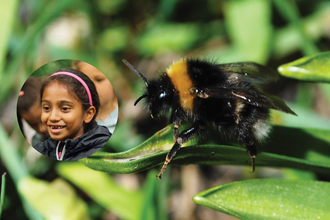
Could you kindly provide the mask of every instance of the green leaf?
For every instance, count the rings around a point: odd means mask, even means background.
[[[316,82],[326,82],[330,83],[330,52],[325,52],[321,53],[317,53],[313,55],[301,58],[292,62],[282,65],[278,67],[278,71],[284,76],[301,80]]]
[[[5,185],[6,177],[5,179],[6,174],[5,172],[2,176],[1,181],[0,200],[0,218],[1,220],[1,215],[3,208],[4,201],[5,195]]]
[[[316,11],[306,16],[300,18],[298,17],[300,23],[303,27],[303,31],[307,34],[307,38],[302,37],[301,32],[297,30],[297,26],[292,23],[280,28],[277,28],[274,34],[273,39],[273,51],[272,56],[279,60],[296,52],[300,49],[304,50],[307,55],[316,50],[308,50],[313,47],[317,49],[313,42],[318,42],[326,33],[323,27],[329,22],[324,18],[329,12],[329,7],[322,7],[322,9]],[[285,9],[282,9],[282,7],[277,7],[285,17]],[[306,39],[313,41],[306,44]],[[287,1],[283,3],[287,5]],[[313,46],[310,44],[314,44]],[[311,46],[305,46],[309,45]]]
[[[310,55],[319,51],[317,47],[311,38],[307,34],[307,32],[304,27],[300,17],[299,10],[297,6],[294,1],[289,1],[273,0],[274,5],[276,6],[278,10],[282,15],[295,29],[298,34],[299,32],[299,37],[303,44],[301,44],[301,49],[305,55]]]
[[[0,81],[6,81],[0,88],[0,103],[2,103],[9,93],[12,86],[17,77],[18,73],[18,68],[22,67],[22,63],[25,56],[31,56],[31,48],[33,48],[34,44],[38,38],[39,34],[45,32],[45,27],[51,23],[55,19],[61,15],[69,6],[76,4],[77,0],[60,0],[58,1],[50,1],[47,6],[43,7],[41,12],[39,16],[33,24],[31,25],[21,41],[19,43],[13,50],[12,53],[13,58],[9,64],[6,70],[5,69],[6,74],[0,75]]]
[[[283,173],[286,179],[293,179],[310,180],[316,180],[317,178],[317,177],[314,172],[300,170],[292,169],[285,169],[284,168]]]
[[[148,172],[147,178],[144,187],[144,195],[142,203],[142,208],[140,216],[138,219],[158,219],[156,216],[156,209],[155,198],[154,198],[157,194],[156,190],[157,184],[157,179],[154,177],[158,174],[157,173],[155,170],[151,170],[153,171]]]
[[[0,122],[0,150],[1,160],[5,165],[9,174],[13,180],[15,184],[22,178],[26,177],[28,176],[28,172],[27,167],[23,165],[22,160],[22,159],[17,151],[14,146],[14,145],[9,138],[2,124]]]
[[[186,24],[157,23],[157,24],[153,26],[149,29],[138,39],[137,44],[138,50],[141,54],[148,55],[153,55],[161,52],[168,51],[172,50],[177,51],[187,50],[189,48],[198,40],[201,33],[200,29],[200,25],[192,23]],[[176,33],[174,38],[173,33]]]
[[[84,191],[87,194],[95,201],[108,210],[110,210],[123,219],[133,220],[135,219],[137,220],[140,214],[141,210],[141,205],[143,201],[143,197],[141,191],[130,191],[118,185],[112,177],[104,173],[91,170],[79,163],[69,162],[70,163],[62,162],[56,167],[57,171],[60,175],[74,183],[78,187]],[[131,210],[128,212],[127,210]]]
[[[162,177],[162,181],[157,181],[158,183],[156,190],[157,193],[154,195],[158,198],[156,198],[157,207],[157,211],[158,217],[157,215],[157,220],[168,220],[168,199],[170,184],[170,171],[171,167],[168,167],[167,170]],[[156,174],[158,174],[159,170],[157,170]]]
[[[19,191],[35,209],[39,211],[46,219],[63,219],[82,220],[86,220],[90,219],[87,212],[87,206],[82,199],[78,197],[71,186],[62,179],[57,179],[50,183],[31,177],[27,177],[20,180],[18,186]]]
[[[275,126],[269,143],[266,146],[258,148],[260,152],[256,159],[256,166],[279,167],[284,167],[324,173],[330,173],[330,130],[294,128]],[[159,165],[163,164],[166,155],[173,145],[173,134],[172,125],[167,127],[158,132],[149,139],[137,147],[127,151],[119,153],[109,153],[103,152],[97,153],[79,161],[93,169],[113,173],[131,173],[146,170]],[[193,164],[234,165],[246,165],[250,166],[250,160],[244,148],[217,144],[199,145],[194,140],[185,144],[175,158],[170,164],[178,164],[182,165]]]
[[[245,60],[263,63],[267,62],[269,51],[269,46],[272,34],[271,15],[271,8],[270,1],[256,0],[257,1],[242,0],[240,1],[226,1],[224,10],[226,27],[236,53],[235,52],[236,57],[240,57],[241,60]]]
[[[19,181],[24,178],[28,177],[28,171],[26,165],[23,164],[23,160],[14,145],[11,141],[2,124],[0,122],[0,150],[1,160],[5,166],[14,183],[17,189]],[[25,199],[25,198],[20,195],[23,205],[25,211],[27,215],[30,219],[35,219],[37,220],[42,219],[39,213],[32,209],[30,205]]]
[[[8,47],[8,43],[10,38],[11,32],[14,23],[14,19],[16,15],[17,17],[17,11],[16,13],[19,0],[5,1],[7,0],[0,0],[0,6],[1,4],[0,11],[0,24],[1,22],[0,29],[0,46],[1,44],[0,51],[0,76],[2,76],[4,67],[5,65],[5,60]]]
[[[330,214],[330,199],[329,195],[330,191],[330,183],[317,181],[299,180],[273,179],[256,179],[229,183],[218,186],[205,191],[198,194],[193,197],[194,201],[199,204],[221,212],[223,212],[241,219],[287,219],[292,220],[297,219],[326,219]]]
[[[103,48],[104,49],[110,52],[114,52],[122,50],[124,50],[124,49],[126,45],[127,39],[129,35],[127,29],[124,27],[121,26],[117,27],[113,27],[105,30],[102,34],[100,38],[101,44]]]
[[[294,109],[294,110],[297,114],[299,117],[294,116],[290,114],[284,114],[281,112],[275,110],[271,110],[271,114],[273,119],[273,123],[279,125],[286,126],[290,126],[294,125],[296,127],[300,127],[304,128],[304,127],[320,129],[324,129],[328,130],[330,127],[330,120],[324,117],[323,117],[310,109],[307,109],[299,105],[295,104],[290,104],[290,108]]]

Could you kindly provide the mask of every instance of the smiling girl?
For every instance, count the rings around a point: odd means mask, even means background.
[[[41,111],[41,121],[46,127],[50,136],[47,140],[36,145],[35,149],[41,153],[51,158],[59,160],[77,160],[89,156],[98,150],[107,142],[111,135],[109,131],[106,127],[97,125],[95,119],[98,113],[100,104],[99,98],[94,83],[84,74],[77,70],[67,69],[55,73],[45,80],[40,92],[42,113]]]

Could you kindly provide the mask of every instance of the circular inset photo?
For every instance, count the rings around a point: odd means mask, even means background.
[[[17,102],[17,117],[20,128],[27,141],[39,152],[44,155],[55,160],[66,161],[82,159],[96,152],[104,146],[111,136],[115,128],[118,117],[118,103],[116,95],[111,84],[105,75],[92,65],[81,61],[73,60],[57,60],[44,65],[31,74],[22,87]]]

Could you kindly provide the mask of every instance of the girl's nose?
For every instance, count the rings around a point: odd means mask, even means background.
[[[60,117],[57,111],[56,110],[52,110],[50,114],[49,119],[51,121],[59,121],[60,119]]]

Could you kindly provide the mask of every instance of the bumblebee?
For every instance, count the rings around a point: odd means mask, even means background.
[[[275,96],[266,94],[257,87],[257,84],[263,84],[277,81],[280,75],[275,71],[264,66],[251,62],[231,63],[218,65],[214,63],[198,59],[181,59],[168,67],[155,79],[149,81],[137,70],[125,60],[122,61],[143,79],[146,86],[144,94],[138,98],[134,104],[135,106],[141,99],[146,99],[146,106],[152,117],[156,117],[168,111],[172,108],[172,119],[174,127],[174,144],[167,155],[163,166],[157,177],[161,178],[167,166],[176,155],[183,143],[188,141],[196,135],[204,135],[210,129],[215,129],[225,136],[242,144],[246,149],[251,160],[252,172],[255,170],[255,158],[257,154],[257,146],[261,144],[267,138],[271,128],[269,120],[269,109],[274,109],[291,114],[296,115],[285,103],[283,100]],[[183,131],[179,132],[180,124],[189,123],[190,127]]]

